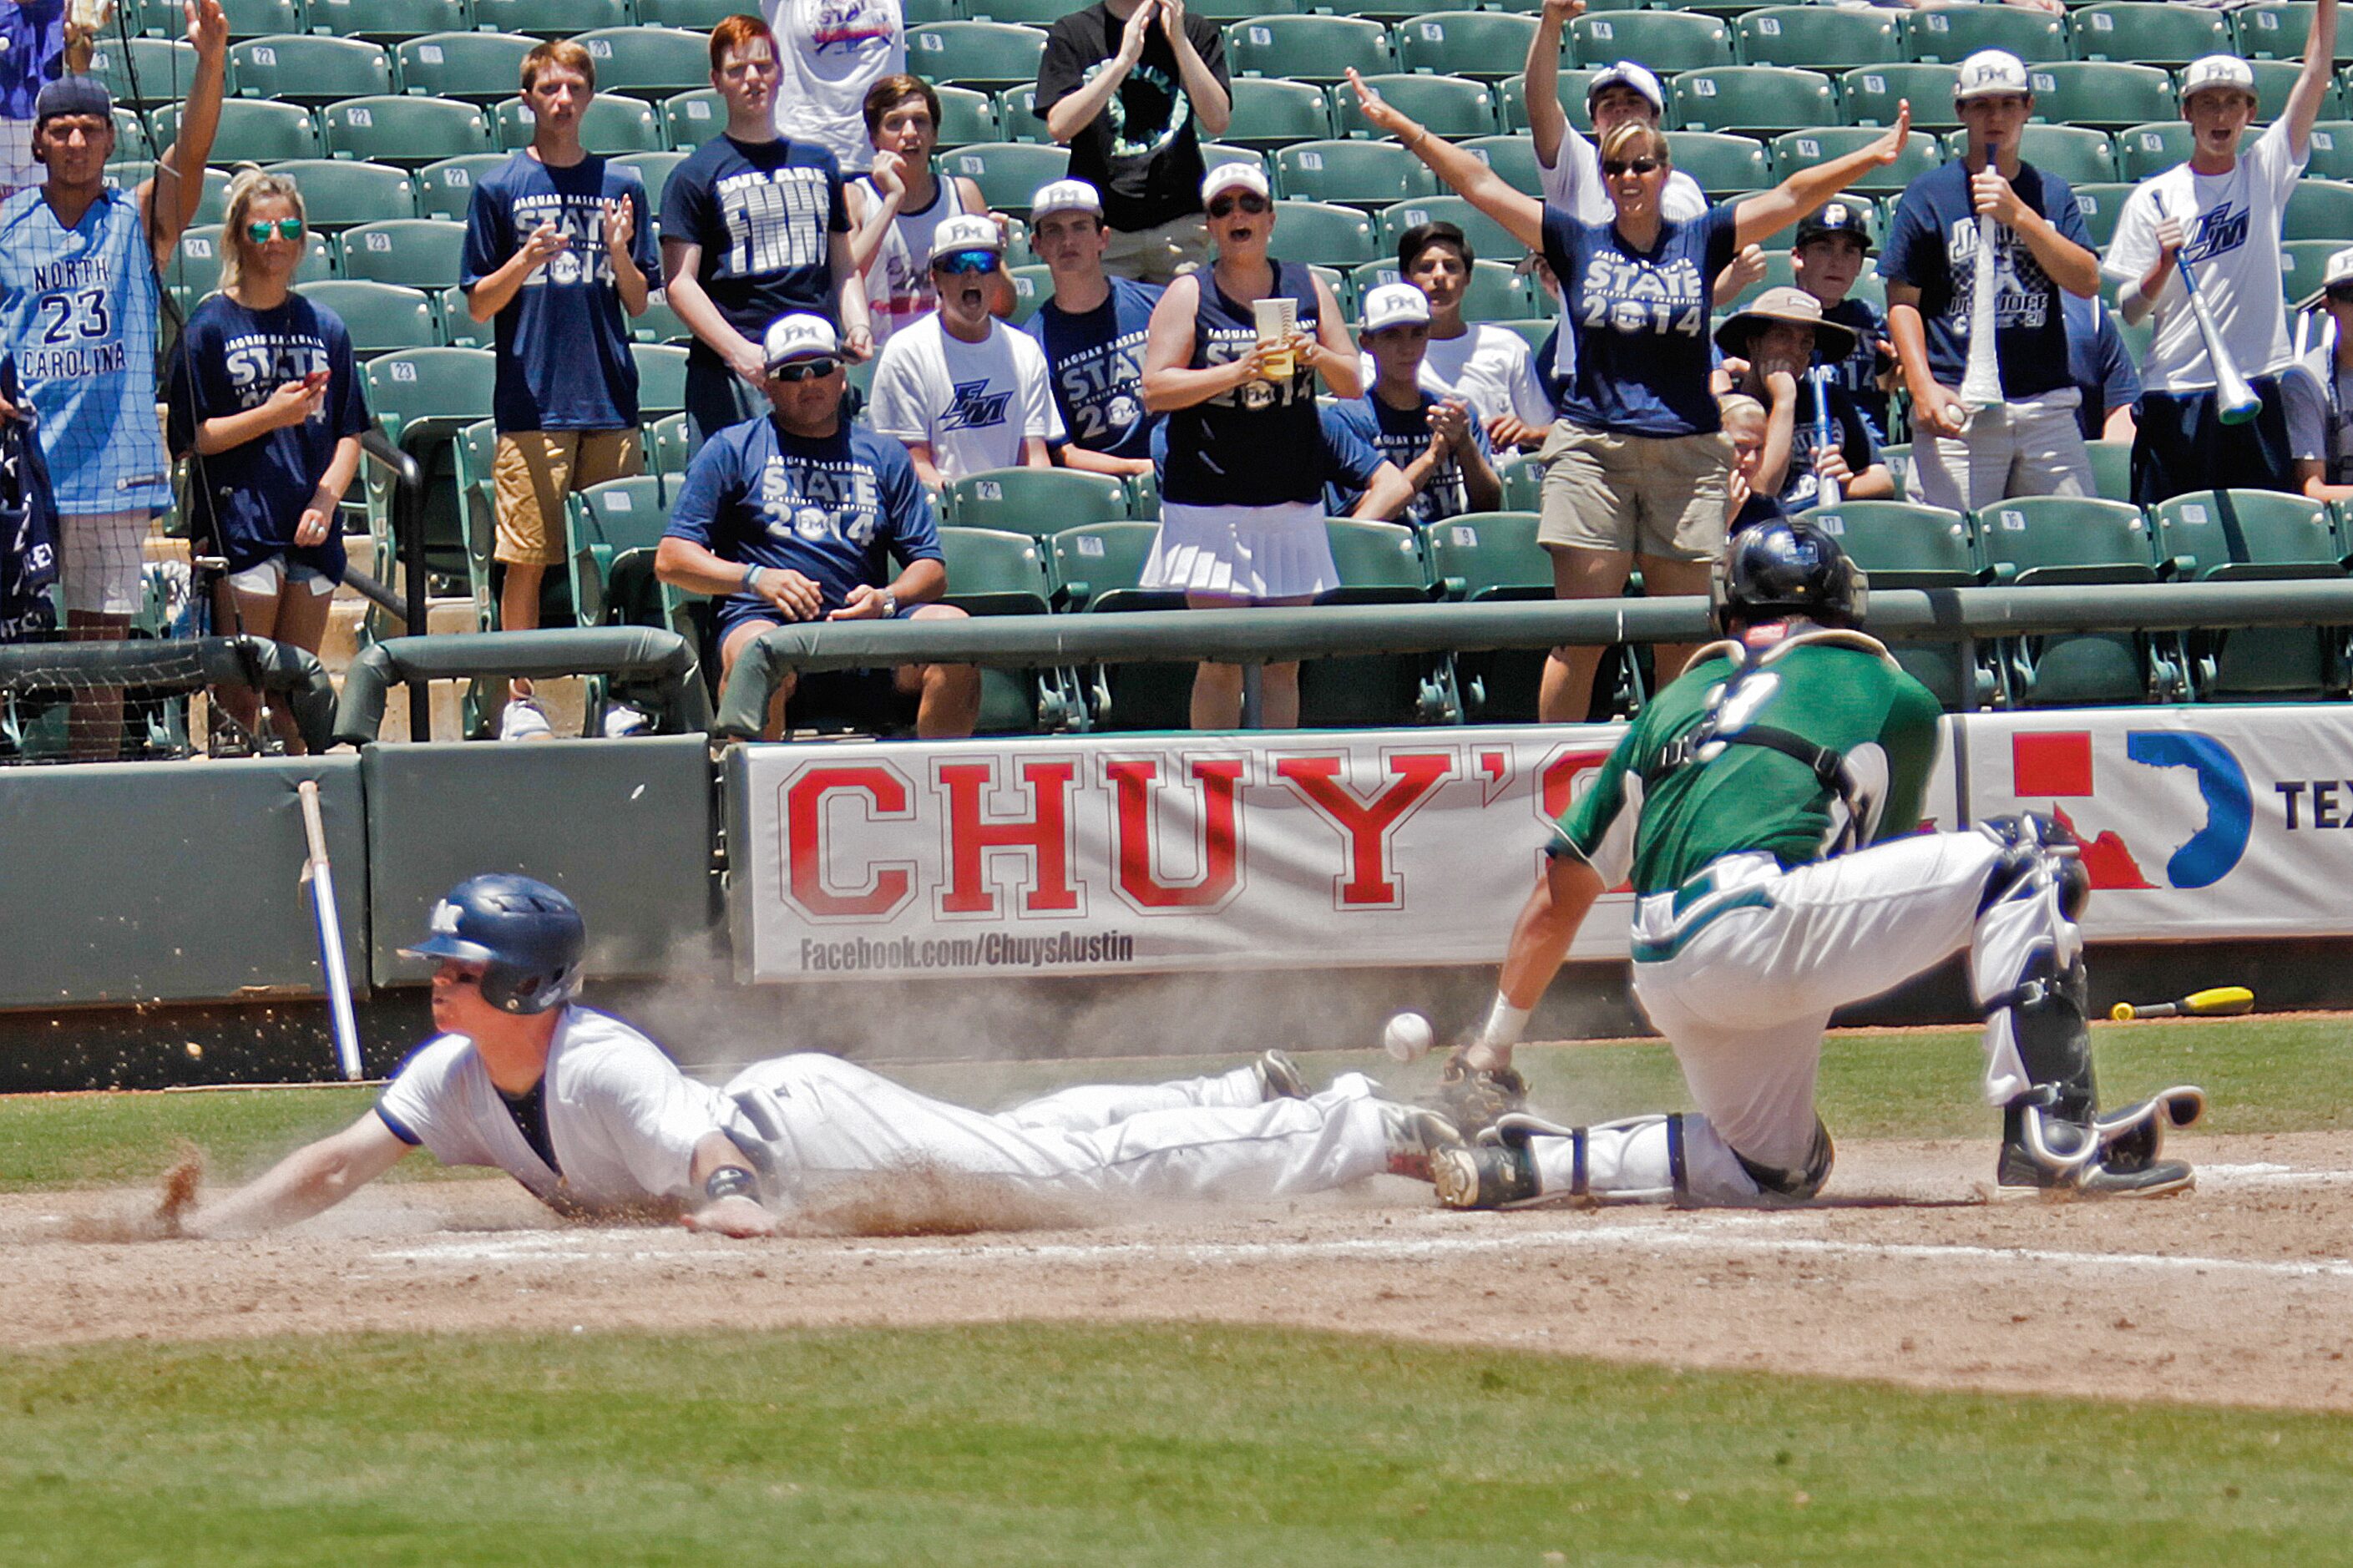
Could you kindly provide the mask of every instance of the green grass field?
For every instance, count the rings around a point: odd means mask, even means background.
[[[0,1562],[15,1564],[756,1563],[1305,1564],[1467,1563],[2336,1563],[2353,1532],[2352,1417],[1938,1394],[1761,1374],[1704,1373],[1267,1329],[1008,1325],[976,1330],[339,1338],[196,1345],[144,1342],[10,1353],[0,1363]],[[235,1174],[361,1112],[367,1090],[0,1099],[0,1185],[14,1191],[146,1182],[187,1137]],[[2353,1067],[2337,1020],[2103,1027],[2100,1065],[2112,1100],[2185,1079],[2207,1085],[2220,1132],[2332,1129],[2353,1100]],[[1825,1055],[1824,1115],[1843,1137],[1978,1135],[1993,1124],[1973,1096],[1978,1053],[1969,1031],[1840,1037]],[[1550,1105],[1583,1117],[1674,1103],[1673,1065],[1657,1046],[1532,1050],[1525,1065]],[[909,1068],[911,1082],[987,1102],[1072,1079],[1083,1063]],[[1158,1076],[1168,1065],[1120,1061],[1103,1077]],[[1311,1074],[1385,1061],[1314,1056]]]

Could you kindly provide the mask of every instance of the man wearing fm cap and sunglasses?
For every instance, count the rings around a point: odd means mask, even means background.
[[[937,603],[948,583],[932,507],[906,451],[898,442],[849,424],[839,412],[846,384],[843,351],[832,324],[815,313],[795,313],[777,320],[764,336],[764,383],[770,413],[720,431],[696,454],[684,477],[655,561],[659,580],[712,597],[723,679],[746,647],[770,627],[809,620],[960,619],[964,612]],[[971,666],[908,665],[890,673],[898,697],[917,699],[914,730],[925,739],[968,736],[977,718],[979,671]],[[868,671],[808,677],[801,685],[831,684],[828,707],[892,700]],[[771,710],[770,733],[780,733],[783,704],[797,684],[788,679]],[[887,577],[886,554],[901,565],[896,578]]]
[[[930,267],[939,309],[892,334],[878,363],[872,386],[871,421],[877,431],[903,442],[923,484],[936,490],[959,478],[994,468],[1050,466],[1049,444],[1065,440],[1065,427],[1052,400],[1045,355],[1032,337],[1006,326],[993,316],[990,304],[1009,282],[1002,264],[1004,239],[994,218],[967,214],[942,221],[934,234]]]

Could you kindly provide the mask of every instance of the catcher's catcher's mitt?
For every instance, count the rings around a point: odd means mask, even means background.
[[[1462,1047],[1456,1047],[1442,1064],[1436,1094],[1431,1101],[1468,1139],[1505,1114],[1526,1110],[1527,1089],[1524,1077],[1514,1068],[1473,1068],[1466,1062]]]

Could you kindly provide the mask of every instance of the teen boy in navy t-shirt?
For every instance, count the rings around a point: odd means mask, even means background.
[[[503,566],[500,626],[512,631],[537,627],[543,573],[566,559],[565,509],[569,492],[639,471],[638,380],[625,318],[644,312],[657,263],[646,193],[637,174],[585,151],[579,134],[581,118],[594,95],[595,64],[583,46],[564,40],[539,44],[521,67],[523,99],[534,116],[533,144],[479,179],[471,195],[460,279],[474,321],[494,321],[497,374],[493,409],[498,436],[492,475],[497,535],[493,558]],[[546,734],[545,717],[531,702],[528,683],[518,683],[501,733],[513,738]]]
[[[1159,417],[1145,410],[1142,391],[1143,357],[1149,320],[1163,289],[1106,273],[1103,265],[1110,237],[1099,193],[1083,180],[1053,181],[1033,195],[1030,247],[1052,273],[1053,297],[1041,306],[1026,329],[1046,354],[1051,391],[1070,439],[1059,451],[1063,463],[1072,468],[1123,475],[1152,472],[1151,442]]]
[[[1880,377],[1894,363],[1885,345],[1888,327],[1881,311],[1869,301],[1850,293],[1871,255],[1872,237],[1865,207],[1855,202],[1839,198],[1798,223],[1792,247],[1794,282],[1820,303],[1822,321],[1847,329],[1853,335],[1842,356],[1833,361],[1819,351],[1816,363],[1827,366],[1863,419],[1874,442],[1886,441],[1892,395],[1881,387]]]
[[[719,431],[693,457],[674,501],[655,565],[660,580],[712,597],[723,679],[746,647],[773,626],[811,620],[960,619],[964,612],[937,603],[948,583],[932,508],[904,447],[840,417],[845,365],[834,328],[822,317],[800,312],[779,320],[765,337],[763,372],[771,413]],[[968,736],[977,717],[980,677],[973,666],[909,665],[894,672],[899,691],[921,696],[915,728],[924,737]],[[887,562],[895,556],[902,570],[891,578]],[[792,682],[779,690],[777,714]]]
[[[1472,511],[1492,510],[1500,505],[1502,486],[1490,462],[1491,447],[1484,426],[1460,399],[1441,400],[1419,384],[1419,371],[1427,351],[1430,316],[1428,298],[1416,285],[1402,283],[1376,287],[1366,297],[1359,342],[1375,362],[1376,378],[1363,397],[1337,403],[1331,416],[1395,466],[1414,494],[1401,510],[1385,515],[1418,527]],[[1327,510],[1335,515],[1352,515],[1365,494],[1362,486],[1335,482],[1328,487]]]

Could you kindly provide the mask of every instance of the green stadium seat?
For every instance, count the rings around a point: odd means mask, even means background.
[[[972,19],[967,16],[963,0],[910,0],[902,6],[903,24],[909,26]],[[738,0],[695,0],[695,3],[732,4]]]
[[[628,329],[633,342],[644,344],[669,344],[690,345],[692,340],[691,331],[670,305],[662,289],[656,289],[649,291],[647,308],[641,315],[628,319]]]
[[[637,172],[648,194],[649,200],[658,216],[669,176],[688,155],[685,152],[672,150],[634,153],[617,155],[609,160],[611,166],[628,168]]]
[[[464,30],[471,25],[469,0],[305,0],[310,30],[341,37],[361,37],[389,44],[406,38],[437,32]]]
[[[1699,131],[1666,132],[1672,166],[1688,174],[1711,196],[1763,190],[1772,184],[1765,147],[1751,137]]]
[[[456,529],[455,541],[473,600],[476,629],[497,629],[499,605],[492,591],[495,516],[492,479],[497,437],[494,419],[481,418],[463,425],[448,449],[451,512],[446,518],[437,514],[431,522]],[[377,533],[377,560],[388,570],[397,545],[387,534]],[[428,539],[428,572],[435,547],[446,553],[452,547],[447,535]],[[543,583],[543,612],[556,593],[553,579]],[[567,602],[557,606],[561,615],[572,615],[575,604]],[[368,492],[372,503],[376,498],[376,487],[372,483]],[[371,532],[375,532],[375,518],[371,516]]]
[[[1042,29],[983,22],[948,22],[913,27],[906,37],[908,68],[929,79],[994,90],[1036,79],[1047,34]]]
[[[1037,90],[1034,82],[1004,89],[991,100],[993,117],[1003,132],[975,140],[1001,140],[1046,144],[1056,144],[1043,117],[1036,110]]]
[[[637,19],[647,25],[687,29],[706,35],[728,16],[736,14],[742,0],[637,0]],[[923,18],[916,18],[911,13],[907,19],[911,25]]]
[[[645,448],[647,464],[651,471],[673,479],[683,475],[691,457],[691,438],[685,416],[681,413],[663,416],[649,424],[646,429]]]
[[[1443,658],[1422,656],[1379,656],[1318,659],[1304,662],[1299,678],[1302,728],[1353,728],[1416,723],[1425,712],[1425,688],[1440,689],[1447,668]],[[1317,605],[1381,605],[1426,603],[1434,596],[1416,530],[1392,523],[1327,517],[1324,524],[1340,586],[1317,597]]]
[[[475,26],[483,31],[545,38],[571,37],[590,30],[629,26],[634,19],[630,14],[630,0],[472,0]]]
[[[463,223],[431,219],[392,219],[345,229],[336,240],[341,277],[430,289],[445,288],[459,276],[465,229]]]
[[[1025,216],[1037,189],[1067,174],[1070,154],[1065,148],[1020,142],[974,143],[938,156],[939,168],[949,175],[975,180],[990,208]]]
[[[522,61],[535,45],[534,38],[451,30],[405,40],[395,46],[402,86],[407,92],[462,100],[488,105],[518,94]]]
[[[1696,69],[1677,75],[1668,86],[1670,110],[1676,126],[1692,131],[1779,132],[1793,126],[1839,123],[1838,99],[1830,79],[1820,73],[1770,66],[1744,66]]]
[[[1042,133],[1037,138],[1021,137],[1001,128],[1003,123],[996,102],[989,94],[976,89],[951,86],[938,86],[934,89],[941,103],[938,146],[951,147],[969,142],[1011,140],[1044,139]],[[723,110],[715,110],[719,123],[723,124]],[[674,140],[674,145],[686,145]]]
[[[1183,608],[1183,594],[1136,586],[1158,531],[1154,521],[1104,521],[1065,531],[1049,540],[1057,607],[1066,611],[1111,613]],[[1190,664],[1138,663],[1093,667],[1082,679],[1089,723],[1093,729],[1121,731],[1189,729],[1189,696],[1195,670]]]
[[[1280,258],[1347,269],[1377,257],[1373,223],[1365,213],[1351,207],[1314,202],[1282,200],[1275,204],[1276,224],[1271,247]]]
[[[1529,317],[1498,321],[1487,323],[1513,332],[1521,338],[1533,355],[1541,349],[1556,324],[1556,317]],[[1549,308],[1550,300],[1532,280],[1529,292],[1538,308]],[[1509,489],[1509,475],[1533,464],[1510,465],[1505,473],[1507,492]]]
[[[1446,599],[1456,602],[1546,601],[1555,595],[1551,554],[1536,542],[1538,518],[1533,510],[1463,513],[1424,528],[1421,540],[1430,577]],[[1463,717],[1472,722],[1524,722],[1535,721],[1546,655],[1542,650],[1492,650],[1454,654],[1447,659],[1449,682],[1458,695]]]
[[[301,34],[309,29],[301,0],[222,0],[232,42],[267,36]],[[142,13],[142,30],[153,35],[175,39],[185,36],[185,23],[182,0],[126,0],[123,8]]]
[[[417,458],[426,475],[425,525],[427,571],[470,577],[480,594],[487,591],[470,564],[469,531],[460,500],[456,444],[468,427],[491,419],[496,361],[489,351],[441,347],[396,351],[370,359],[362,368],[370,412],[386,437]],[[379,566],[389,571],[394,561],[385,482],[372,464],[366,477],[371,531],[377,540]],[[476,477],[487,479],[486,464]]]
[[[1274,155],[1275,183],[1281,195],[1294,199],[1372,207],[1385,206],[1397,201],[1438,193],[1435,179],[1419,159],[1393,142],[1329,140],[1294,144],[1278,150]]]
[[[2289,96],[2301,74],[2300,61],[2263,60],[2248,62],[2254,76],[2259,106],[2256,120],[2266,123],[2284,113]],[[2339,120],[2346,114],[2347,103],[2342,79],[2332,77],[2327,85],[2318,114],[2322,120]]]
[[[1868,574],[1873,587],[1935,589],[1973,586],[1983,583],[1989,575],[1976,555],[1967,521],[1960,513],[1929,506],[1883,500],[1845,502],[1839,506],[1815,508],[1804,515],[1838,539],[1850,556]]]
[[[969,19],[1004,24],[1029,26],[1045,28],[1069,13],[1069,7],[1060,0],[967,0],[964,9]]]
[[[2341,576],[2348,563],[2326,503],[2274,491],[2196,491],[2150,509],[2160,553],[2184,581],[2238,581]],[[2199,634],[2190,642],[2201,697],[2219,700],[2321,697],[2345,689],[2344,634],[2334,628],[2273,627]]]
[[[1882,447],[1882,458],[1887,468],[1894,486],[1893,500],[1903,501],[1912,499],[1913,482],[1911,442],[1884,444]]]
[[[2095,493],[2100,500],[2128,501],[2131,494],[2130,473],[2132,442],[2099,440],[2086,443],[2094,474]],[[2136,363],[2145,356],[2146,346],[2143,342],[2135,352]],[[2124,324],[2118,320],[2118,328],[2124,331]]]
[[[1936,131],[1958,125],[1951,97],[1958,78],[1957,65],[1913,62],[1856,68],[1841,73],[1838,79],[1842,121],[1848,124],[1884,126],[1894,122],[1900,103],[1909,101],[1913,129]]]
[[[1852,153],[1887,134],[1883,129],[1833,126],[1792,132],[1774,139],[1771,147],[1775,180],[1784,180],[1799,170]],[[1865,170],[1855,178],[1851,188],[1866,195],[1899,193],[1916,176],[1936,167],[1942,163],[1934,137],[1915,131],[1908,135],[1905,153],[1895,163]]]
[[[327,155],[409,167],[495,150],[489,118],[480,107],[460,100],[417,96],[383,96],[332,102],[320,112]]]
[[[1510,263],[1484,258],[1474,261],[1463,301],[1464,319],[1478,323],[1525,317],[1537,308],[1530,282]],[[1372,288],[1402,280],[1393,255],[1389,258],[1366,263],[1354,269],[1350,280],[1359,300]]]
[[[1046,615],[1051,608],[1052,579],[1046,546],[1031,535],[950,525],[938,531],[949,585],[942,602],[976,616]],[[1011,669],[984,668],[979,732],[1028,732],[1038,729],[1041,684],[1058,695],[1068,690],[1067,705],[1057,701],[1052,711],[1066,711],[1076,706],[1075,679],[1032,669]]]
[[[2251,5],[2232,12],[2237,52],[2251,60],[2277,59],[2300,61],[2305,58],[2310,28],[2317,6],[2309,0],[2298,0],[2292,4],[2265,4]],[[2336,46],[2336,64],[2353,62],[2353,37],[2340,26]]]
[[[641,419],[653,419],[684,410],[688,349],[678,346],[633,341],[630,350],[638,373]]]
[[[333,231],[386,218],[412,216],[416,214],[415,184],[406,171],[383,164],[322,159],[284,161],[267,165],[274,172],[296,178],[303,195],[307,217],[312,227]]]
[[[2073,186],[2078,205],[2095,249],[2104,250],[2112,238],[2124,205],[2134,186],[2126,183],[2098,183]]]
[[[2353,184],[2307,178],[2297,183],[2285,207],[2283,219],[2283,237],[2289,240],[2330,239],[2353,245]]]
[[[2069,15],[2069,32],[2073,57],[2085,60],[2135,61],[2178,68],[2206,55],[2230,52],[2233,44],[2230,18],[2221,11],[2189,5],[2150,4],[2123,0],[2079,7]]]
[[[1569,49],[1577,64],[1590,67],[1605,66],[1620,59],[1638,60],[1662,77],[1681,71],[1736,64],[1730,29],[1722,19],[1686,12],[1638,11],[1581,16],[1569,24]]]
[[[1390,34],[1377,22],[1341,16],[1262,16],[1229,25],[1225,36],[1227,60],[1232,74],[1326,84],[1341,81],[1351,66],[1366,77],[1388,73],[1394,68]]]
[[[218,224],[225,220],[227,191],[230,179],[228,172],[218,167],[205,170],[204,191],[194,222],[197,224]],[[146,159],[132,159],[109,163],[105,165],[104,181],[111,188],[131,190],[153,175],[155,163]]]
[[[1498,127],[1495,95],[1489,86],[1465,78],[1402,74],[1366,77],[1366,80],[1395,107],[1428,128],[1432,134],[1450,140],[1464,140],[1495,133]],[[1378,135],[1363,118],[1354,89],[1343,83],[1330,89],[1335,134],[1344,137],[1375,137]]]
[[[1476,0],[1368,0],[1366,4],[1349,5],[1347,14],[1377,21],[1393,27],[1430,15],[1466,12],[1481,9]],[[1272,14],[1291,14],[1307,9],[1304,5],[1289,8],[1276,7]],[[1229,0],[1234,6],[1246,5],[1250,0]],[[1499,13],[1509,7],[1493,7]],[[1245,19],[1238,16],[1227,19]]]
[[[1219,142],[1203,142],[1201,150],[1205,168],[1214,168],[1224,163],[1236,162],[1250,163],[1271,176],[1271,167],[1264,150]]]
[[[2082,125],[2111,130],[2177,117],[2179,111],[2170,74],[2152,67],[2104,61],[2043,62],[2029,68],[2037,118],[2052,123]]]
[[[332,279],[300,285],[298,290],[315,304],[332,310],[343,321],[350,333],[354,353],[363,357],[399,349],[437,347],[442,344],[442,328],[436,300],[418,289],[373,281]]]
[[[1587,88],[1599,70],[1587,68],[1563,68],[1558,74],[1556,95],[1570,124],[1589,136],[1593,129],[1587,101]],[[1498,111],[1504,132],[1508,134],[1525,134],[1529,129],[1523,78],[1513,77],[1497,83]]]
[[[1416,198],[1383,210],[1377,216],[1377,250],[1394,259],[1398,241],[1408,229],[1430,221],[1450,221],[1462,229],[1474,253],[1490,258],[1517,258],[1526,251],[1525,244],[1503,226],[1458,195],[1442,195],[1427,198]]]
[[[1311,0],[1205,0],[1198,8],[1188,5],[1187,12],[1221,26],[1263,16],[1285,16],[1309,14],[1316,9]],[[1449,4],[1445,8],[1461,8]],[[1351,13],[1364,16],[1371,13]]]
[[[2307,177],[2338,181],[2353,179],[2353,121],[2334,120],[2316,122],[2311,134]]]
[[[2188,160],[2193,142],[2188,122],[2175,120],[2136,125],[2116,132],[2114,141],[2118,155],[2118,172],[2126,183],[2137,183]]]
[[[2021,132],[2021,155],[2025,161],[2073,184],[2115,183],[2118,179],[2115,146],[2106,133],[2084,128],[2030,122]],[[1965,133],[1954,131],[1943,138],[1947,160],[1963,156],[1966,143]]]
[[[185,311],[218,289],[224,232],[220,223],[193,226],[183,234],[164,281]],[[314,227],[306,233],[302,258],[293,278],[297,285],[331,279],[335,276],[332,248],[326,237]]]
[[[191,85],[197,66],[194,47],[177,39],[133,37],[127,41],[104,32],[93,41],[89,73],[99,79],[119,103],[183,100]]]
[[[473,186],[481,174],[508,162],[509,153],[491,152],[440,160],[415,172],[414,180],[417,209],[422,217],[464,222],[470,207]]]
[[[1539,26],[1534,16],[1462,10],[1425,15],[1396,25],[1394,36],[1399,70],[1458,76],[1491,81],[1522,74],[1529,47]]]
[[[599,94],[590,100],[580,121],[582,141],[589,152],[604,154],[667,150],[659,120],[652,105],[638,98]],[[498,143],[512,151],[530,145],[533,132],[531,113],[519,96],[501,101],[492,111]]]
[[[148,159],[152,170],[154,154],[160,154],[164,148],[153,142],[146,121],[137,111],[117,104],[111,110],[111,122],[116,140],[115,152],[119,156],[132,151]]]
[[[223,166],[243,162],[265,163],[316,157],[321,150],[318,128],[310,111],[297,105],[231,98],[221,104],[218,127],[210,161]],[[157,148],[170,148],[176,140],[182,105],[176,102],[163,105],[151,112],[148,122]]]
[[[1734,42],[1742,63],[1832,70],[1899,62],[1905,58],[1894,13],[1880,10],[1848,10],[1828,5],[1782,5],[1749,11],[1733,19]]]
[[[2030,64],[2069,59],[2064,23],[2055,16],[2001,5],[1945,5],[1902,15],[1906,57],[1916,61],[1957,65],[1968,56],[1983,48],[2003,48]]]
[[[691,151],[723,130],[726,124],[726,110],[717,91],[708,87],[677,93],[662,100],[659,110],[664,138],[672,151]]]
[[[1052,293],[1051,270],[1040,263],[1008,268],[1016,297],[1011,313],[1004,318],[1009,324],[1018,327],[1026,325]]]
[[[1119,477],[1066,468],[1019,468],[974,474],[951,482],[943,498],[943,521],[957,526],[1017,533],[1041,539],[1078,528],[1126,518],[1128,511],[1127,488]]]
[[[2128,503],[2084,499],[2034,497],[2005,500],[1979,510],[1974,520],[1981,555],[1998,582],[2033,584],[2148,584],[2158,581],[2147,523],[2140,510]],[[2128,634],[2079,634],[2028,639],[2007,647],[2004,655],[2017,700],[2030,707],[2137,703],[2148,700],[2153,675],[2168,683],[2179,677],[2178,656],[2159,659],[2157,649],[2179,644],[2175,638],[2154,639]]]
[[[1231,79],[1232,115],[1223,139],[1242,145],[1271,148],[1293,142],[1326,139],[1333,134],[1329,101],[1321,89],[1304,83],[1236,76]]]
[[[583,626],[628,623],[652,609],[641,581],[635,604],[620,602],[613,578],[617,561],[632,552],[650,552],[658,548],[667,520],[667,503],[671,488],[659,475],[642,475],[605,482],[574,492],[568,499],[566,514],[568,571],[576,619]]]
[[[1320,605],[1366,605],[1417,603],[1429,601],[1433,594],[1415,530],[1396,523],[1327,517],[1326,531],[1340,585],[1317,598]]]
[[[440,290],[438,297],[444,332],[444,346],[461,348],[490,349],[494,347],[495,334],[493,322],[476,322],[471,319],[467,293],[461,287],[452,286]]]
[[[259,38],[231,46],[231,67],[240,97],[313,104],[342,99],[385,94],[394,90],[392,58],[380,45],[364,40],[319,37],[289,36]]]
[[[621,93],[659,100],[679,92],[709,88],[711,73],[707,34],[664,26],[636,25],[602,27],[578,34],[573,40],[587,49],[595,65],[598,94]]]
[[[2337,240],[2284,241],[2281,247],[2282,285],[2284,298],[2291,302],[2320,288],[2329,257],[2346,246]]]
[[[1517,189],[1531,195],[1541,195],[1541,174],[1531,139],[1525,135],[1501,135],[1467,140],[1463,144]]]

